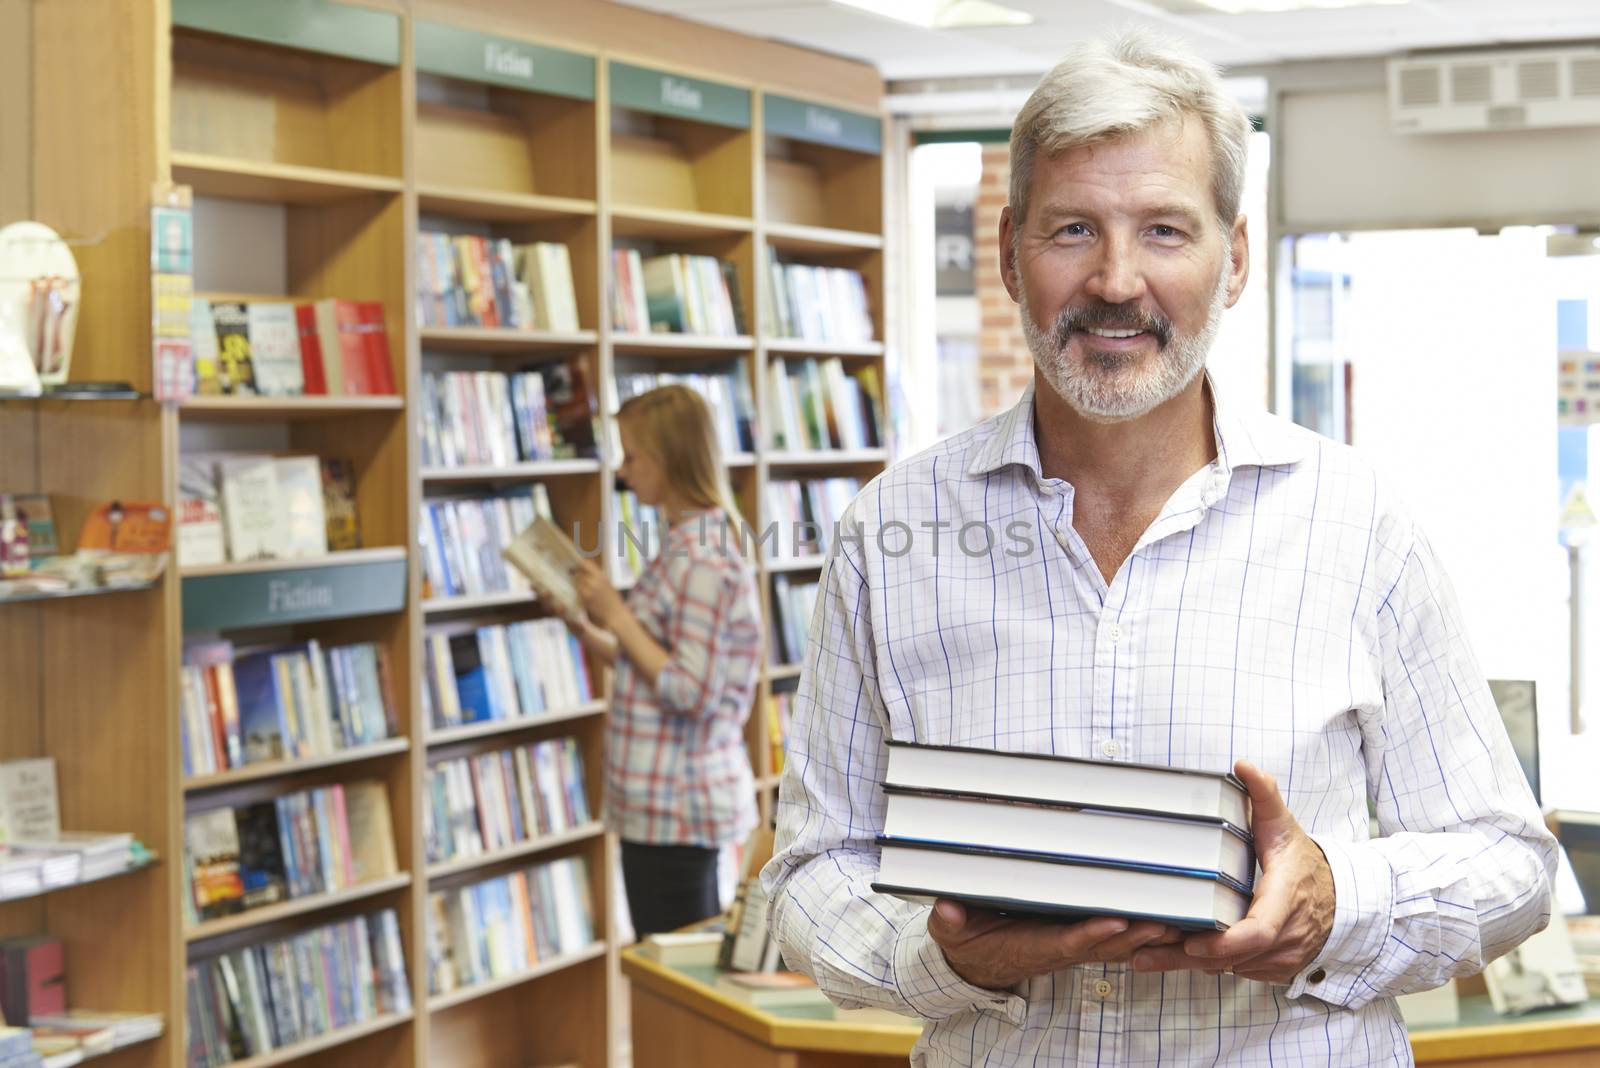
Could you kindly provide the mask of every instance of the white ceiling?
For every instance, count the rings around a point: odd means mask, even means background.
[[[1451,48],[1600,38],[1600,0],[1413,0],[1401,5],[1271,14],[1178,16],[1165,12],[1152,0],[1002,0],[1006,5],[1033,13],[1035,22],[1025,26],[956,30],[927,30],[822,0],[622,0],[630,5],[871,62],[889,80],[970,76],[1038,74],[1049,68],[1072,41],[1122,25],[1141,23],[1180,35],[1209,59],[1227,68],[1292,60],[1385,54],[1423,48]]]

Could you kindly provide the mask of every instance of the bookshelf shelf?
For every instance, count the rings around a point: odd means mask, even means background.
[[[756,454],[745,452],[725,454],[724,459],[725,465],[731,468],[742,468],[754,466],[757,461]]]
[[[616,333],[612,337],[612,347],[618,354],[639,355],[669,355],[738,352],[748,352],[754,348],[754,340],[751,336],[719,337],[665,333],[645,334]]]
[[[880,342],[853,345],[847,344],[834,344],[791,338],[769,338],[762,339],[762,344],[768,353],[787,356],[791,354],[824,357],[833,356],[844,358],[874,358],[884,356],[885,346]]]
[[[493,222],[518,222],[593,216],[597,213],[595,201],[575,198],[452,187],[438,184],[418,183],[419,209],[424,214]]]
[[[182,569],[181,575],[185,580],[286,570],[298,570],[312,568],[337,567],[368,563],[406,560],[407,552],[404,547],[395,546],[330,552],[326,556],[252,561],[188,567]]]
[[[186,794],[194,794],[279,777],[285,777],[327,768],[358,763],[407,752],[411,747],[409,738],[400,737],[341,750],[331,754],[288,761],[270,761],[253,764],[210,775],[189,777],[183,780],[183,789]]]
[[[68,600],[112,594],[147,591],[155,588],[160,583],[139,583],[128,585],[87,587],[52,591],[41,591],[7,594],[0,591],[0,607],[17,604],[37,604],[45,602]]]
[[[802,666],[798,664],[787,664],[766,667],[763,671],[763,678],[772,682],[782,682],[799,678],[802,673]]]
[[[438,615],[534,605],[538,603],[538,596],[531,592],[513,592],[428,599],[423,602],[423,612],[428,615]]]
[[[784,573],[800,571],[818,570],[825,566],[827,558],[825,554],[810,554],[804,556],[763,561],[762,570],[768,573]]]
[[[642,206],[612,206],[611,217],[614,236],[621,238],[648,238],[678,240],[725,237],[729,235],[748,234],[753,230],[753,220],[742,216]]]
[[[409,887],[412,880],[409,873],[402,873],[379,880],[375,880],[347,889],[295,898],[276,905],[262,907],[215,920],[206,921],[184,931],[185,940],[191,945],[241,931],[265,926],[308,914],[367,899]]]
[[[604,824],[598,821],[593,821],[563,832],[538,837],[500,850],[429,865],[426,875],[429,881],[441,880],[453,876],[497,865],[603,835],[605,831]]]
[[[254,1057],[232,1062],[231,1068],[269,1068],[298,1061],[320,1052],[338,1047],[410,1022],[414,1016],[413,1012],[386,1014],[358,1025],[336,1030],[313,1039],[298,1043]]]
[[[299,205],[323,205],[374,194],[398,194],[405,188],[402,178],[280,163],[240,159],[189,151],[173,151],[172,156],[173,181],[192,186],[196,195]]]
[[[846,450],[780,451],[768,453],[766,457],[767,463],[773,467],[796,468],[849,466],[868,464],[881,464],[887,462],[888,454],[885,449]]]
[[[394,412],[404,409],[405,399],[400,396],[306,396],[284,397],[194,396],[180,403],[179,410],[186,419],[309,420],[333,419],[376,412]]]
[[[503,481],[520,481],[554,477],[598,474],[601,469],[601,461],[590,459],[573,459],[528,462],[502,466],[473,466],[450,468],[422,468],[421,477],[424,482],[432,483]]]
[[[501,735],[537,729],[552,724],[572,721],[603,714],[609,707],[607,701],[599,700],[571,708],[551,711],[531,716],[477,723],[459,727],[434,729],[426,735],[426,745],[432,750]]]
[[[87,384],[70,382],[61,386],[44,388],[40,394],[24,394],[0,389],[0,403],[36,403],[98,401],[133,401],[150,399],[149,393],[141,393],[131,387],[98,389],[87,388]]]
[[[765,235],[772,246],[781,251],[808,253],[829,253],[847,250],[882,250],[884,243],[881,234],[850,230],[772,222],[767,222],[764,227]]]
[[[427,1004],[429,1012],[439,1012],[477,1000],[515,986],[547,976],[586,962],[604,957],[607,951],[606,943],[598,941],[580,951],[556,957],[530,969],[508,976],[430,997]]]
[[[777,789],[781,781],[781,773],[771,775],[762,777],[756,781],[756,785],[759,790]]]
[[[154,866],[160,859],[152,854],[148,859],[140,863],[131,865],[121,870],[89,879],[82,879],[58,886],[42,887],[37,890],[10,895],[0,894],[0,904],[8,904],[14,902],[72,890],[79,887],[101,883],[105,881],[139,873]]]
[[[484,353],[521,353],[533,350],[569,350],[594,345],[598,336],[594,330],[566,332],[534,331],[492,327],[423,327],[419,332],[424,347],[429,349]]]

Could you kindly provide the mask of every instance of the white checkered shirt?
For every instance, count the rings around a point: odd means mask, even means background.
[[[929,1020],[912,1062],[927,1066],[1386,1065],[1411,1063],[1410,1043],[1392,996],[1474,972],[1546,923],[1556,854],[1468,644],[1454,596],[1427,542],[1354,452],[1262,412],[1235,411],[1221,398],[1214,421],[1218,458],[1177,489],[1108,586],[1072,524],[1073,485],[1041,475],[1031,389],[1015,408],[894,467],[867,486],[848,514],[864,536],[836,538],[818,598],[782,783],[776,856],[762,874],[775,898],[773,926],[790,965],[810,974],[838,1004],[881,1006]],[[1290,809],[1327,855],[1338,897],[1332,930],[1320,955],[1287,987],[1194,971],[1136,974],[1129,965],[1082,965],[994,992],[963,983],[926,932],[927,908],[872,892],[886,801],[881,787],[888,738],[1225,771],[1243,757],[1274,775]],[[1369,801],[1382,835],[1369,841]]]

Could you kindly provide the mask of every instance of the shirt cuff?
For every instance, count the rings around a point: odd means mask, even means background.
[[[1342,1006],[1365,1002],[1370,994],[1361,978],[1378,957],[1392,927],[1394,871],[1386,858],[1367,844],[1340,841],[1313,834],[1312,838],[1324,854],[1332,874],[1335,891],[1335,912],[1328,938],[1315,959],[1295,977],[1286,994],[1292,999],[1308,994],[1330,1004]]]
[[[669,657],[659,672],[655,684],[656,696],[663,707],[670,713],[684,714],[693,710],[689,706],[689,695],[694,693],[695,682]]]
[[[966,982],[956,973],[926,928],[931,909],[924,909],[899,930],[894,951],[894,971],[898,992],[912,1010],[923,1019],[938,1020],[973,1011],[993,1013],[1017,1027],[1022,1027],[1026,1019],[1026,1002],[1015,993],[985,989]]]

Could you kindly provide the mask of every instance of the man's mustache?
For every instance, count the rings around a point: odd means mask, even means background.
[[[1133,330],[1150,333],[1157,341],[1160,348],[1166,348],[1172,337],[1172,323],[1167,317],[1146,312],[1135,303],[1113,304],[1101,300],[1088,304],[1063,308],[1052,330],[1052,339],[1057,348],[1064,348],[1074,334],[1092,329],[1111,330]]]

